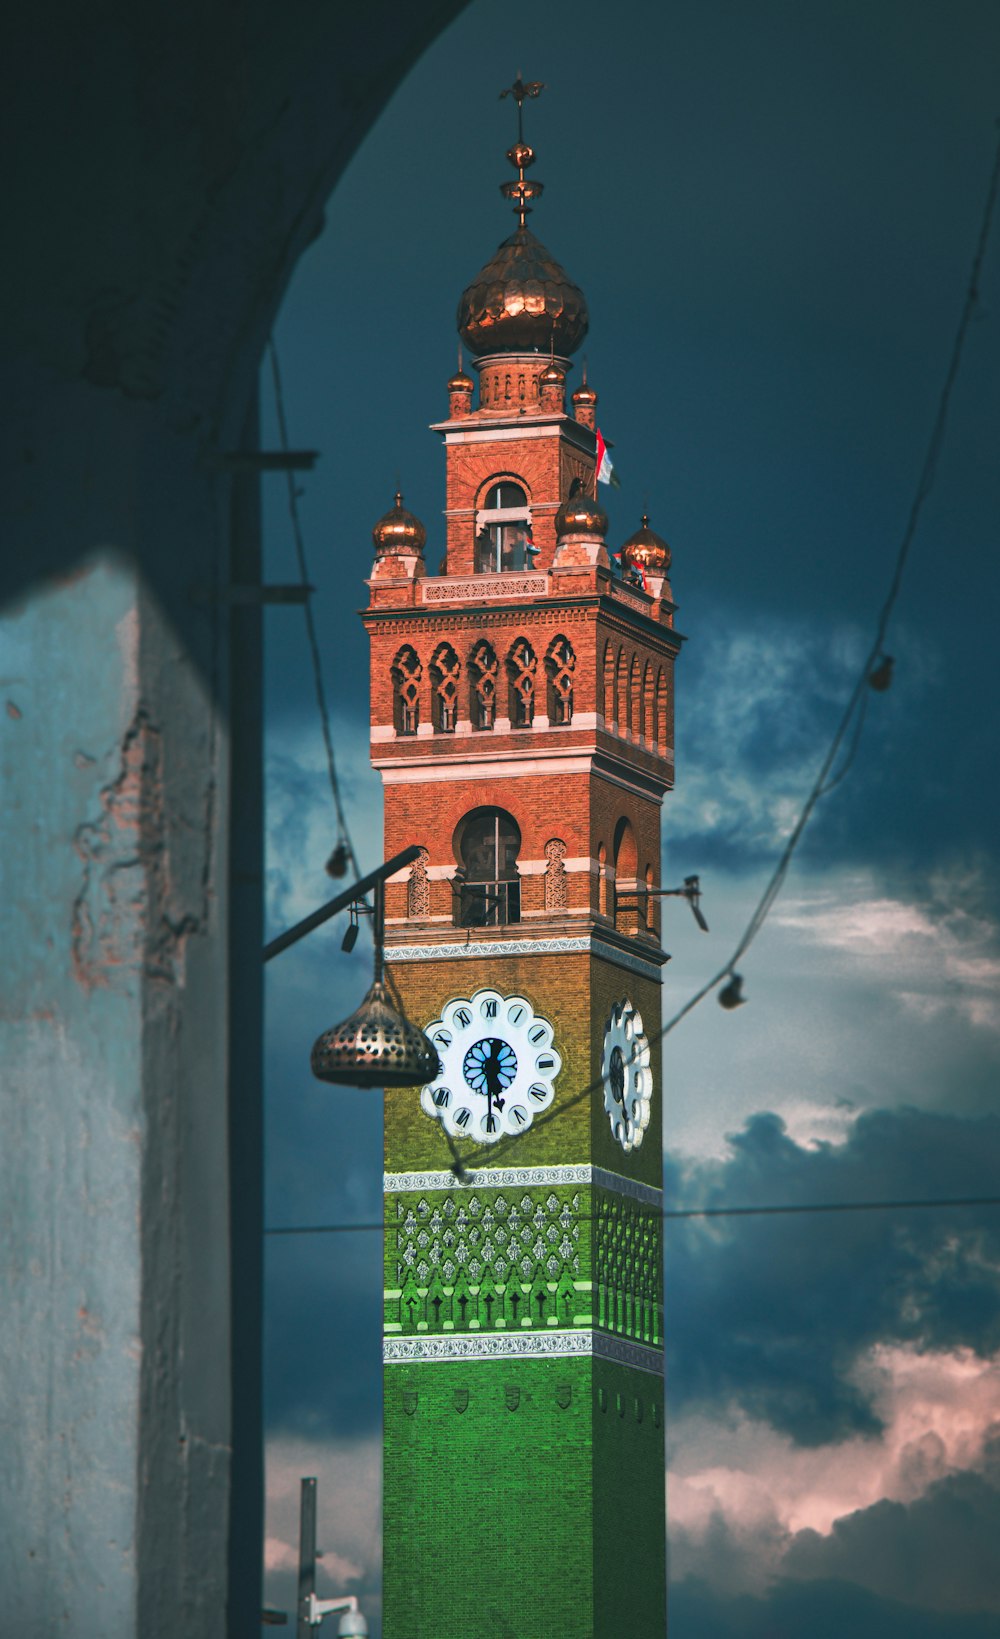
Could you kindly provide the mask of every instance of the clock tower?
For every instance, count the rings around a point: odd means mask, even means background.
[[[666,1632],[661,1201],[660,947],[658,909],[661,799],[673,783],[673,663],[678,650],[666,543],[643,521],[614,570],[605,541],[609,521],[596,498],[596,394],[585,380],[567,397],[567,373],[589,324],[583,295],[525,223],[541,185],[524,176],[535,158],[520,132],[521,102],[541,88],[514,83],[520,135],[508,155],[518,179],[505,185],[519,224],[462,295],[457,322],[479,382],[460,368],[448,383],[448,417],[436,425],[446,462],[445,537],[428,572],[425,531],[399,497],[377,527],[366,624],[371,644],[371,752],[384,783],[386,855],[419,843],[420,859],[386,888],[386,971],[407,1016],[435,1042],[440,1072],[426,1087],[385,1092],[384,1636],[393,1639],[650,1639]]]

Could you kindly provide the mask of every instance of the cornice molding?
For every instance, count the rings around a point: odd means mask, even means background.
[[[449,1336],[386,1338],[383,1344],[384,1365],[484,1360],[500,1358],[543,1358],[594,1357],[619,1363],[662,1377],[664,1373],[663,1350],[594,1331],[581,1329],[572,1331],[536,1331],[453,1334]]]
[[[461,1185],[452,1171],[384,1173],[383,1182],[384,1194],[415,1193],[445,1190],[460,1190],[468,1193],[478,1189],[503,1189],[581,1185],[598,1187],[630,1198],[657,1209],[662,1205],[662,1189],[590,1164],[550,1164],[524,1168],[483,1167],[473,1169],[471,1183]]]
[[[386,945],[386,958],[390,965],[397,962],[488,958],[499,959],[507,957],[558,955],[574,953],[588,953],[655,982],[659,982],[661,966],[669,959],[667,953],[660,951],[644,956],[618,946],[596,934],[576,936],[498,940],[418,945]]]

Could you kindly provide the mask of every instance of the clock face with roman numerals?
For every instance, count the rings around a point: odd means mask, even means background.
[[[493,989],[480,989],[471,996],[451,999],[424,1030],[436,1047],[440,1063],[440,1075],[421,1089],[420,1102],[426,1114],[440,1121],[452,1136],[486,1144],[527,1130],[536,1114],[550,1106],[554,1097],[554,1083],[563,1063],[553,1044],[552,1023],[537,1014],[524,996],[505,996]]]

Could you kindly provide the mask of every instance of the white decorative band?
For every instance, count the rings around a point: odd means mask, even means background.
[[[404,945],[387,947],[386,956],[389,962],[539,955],[589,952],[639,975],[656,981],[660,980],[660,964],[601,940],[597,935],[468,942],[430,945]]]
[[[515,572],[508,576],[492,578],[480,575],[443,580],[433,579],[423,580],[422,597],[424,603],[463,601],[544,596],[548,590],[548,577],[544,574],[523,574]]]
[[[662,1201],[661,1189],[588,1164],[550,1165],[525,1168],[487,1167],[473,1169],[471,1185],[462,1185],[452,1171],[384,1173],[384,1194],[479,1188],[491,1189],[572,1185],[594,1185],[633,1198],[659,1209]]]
[[[499,1358],[542,1358],[595,1357],[614,1361],[660,1376],[664,1374],[664,1359],[662,1350],[599,1332],[587,1331],[526,1331],[519,1333],[468,1334],[428,1337],[386,1338],[383,1344],[384,1365],[424,1362],[469,1361]]]

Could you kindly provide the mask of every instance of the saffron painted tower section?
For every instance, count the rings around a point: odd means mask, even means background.
[[[510,151],[519,228],[463,294],[458,320],[480,381],[460,370],[448,382],[449,417],[435,426],[446,447],[445,536],[437,574],[427,574],[427,534],[399,497],[374,530],[375,557],[364,619],[371,641],[371,756],[385,783],[385,851],[420,844],[421,858],[386,890],[386,961],[404,1010],[435,1042],[440,1073],[423,1088],[385,1093],[385,1340],[384,1619],[386,1639],[468,1639],[474,1632],[595,1639],[665,1631],[659,1024],[662,952],[658,922],[660,808],[673,782],[673,663],[678,651],[666,544],[644,524],[614,572],[605,542],[609,520],[596,498],[596,393],[584,383],[566,404],[567,371],[588,324],[583,295],[524,224],[541,186],[525,178],[533,157],[520,128],[521,103],[540,89],[516,81],[519,139]]]

